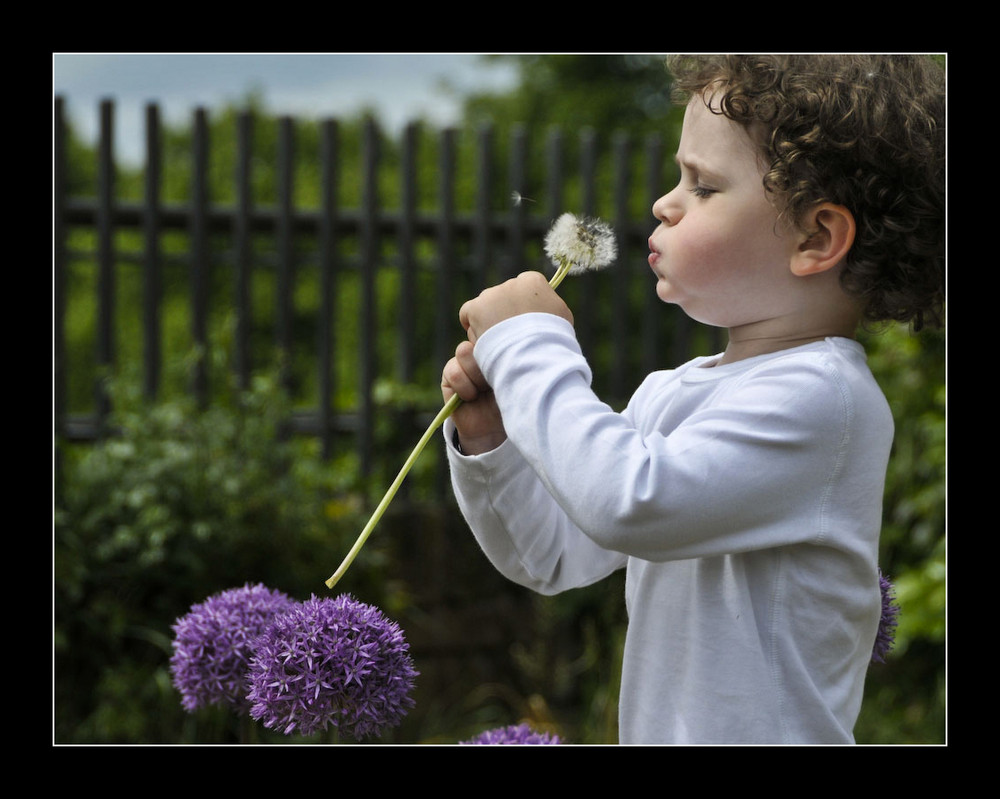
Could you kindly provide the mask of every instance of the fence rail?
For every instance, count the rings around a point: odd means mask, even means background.
[[[296,333],[296,283],[305,270],[314,270],[319,296],[315,320],[315,395],[309,409],[296,412],[292,423],[298,432],[319,437],[327,458],[347,435],[357,448],[363,474],[373,461],[373,387],[381,373],[407,383],[422,369],[438,372],[456,343],[457,305],[487,285],[528,268],[541,268],[537,247],[552,219],[564,210],[590,215],[598,205],[598,161],[603,155],[596,138],[584,131],[579,138],[579,208],[563,208],[567,182],[563,135],[553,131],[545,141],[543,186],[528,192],[529,132],[517,129],[511,137],[506,180],[510,188],[538,198],[536,202],[494,207],[500,184],[492,169],[493,133],[488,127],[478,131],[475,197],[471,208],[456,208],[456,130],[441,130],[436,167],[438,207],[431,213],[417,209],[417,127],[411,124],[400,136],[399,207],[384,209],[379,195],[380,133],[372,122],[364,128],[360,159],[360,200],[356,208],[339,207],[337,197],[343,167],[337,120],[321,122],[319,157],[320,202],[314,209],[294,205],[295,119],[279,119],[275,204],[261,208],[253,198],[252,114],[240,114],[236,131],[235,203],[222,207],[209,200],[208,114],[197,108],[193,115],[190,196],[182,205],[163,202],[163,131],[157,104],[146,107],[146,158],[142,201],[123,201],[115,196],[114,103],[101,102],[95,196],[68,196],[69,168],[65,100],[55,99],[54,130],[55,425],[57,437],[89,441],[103,436],[111,406],[95,377],[93,410],[69,412],[66,316],[70,264],[90,263],[96,275],[95,362],[101,368],[114,367],[118,355],[116,279],[128,263],[139,267],[142,282],[141,325],[144,390],[149,397],[158,396],[164,360],[161,341],[165,274],[177,257],[162,246],[165,234],[181,231],[188,239],[182,259],[189,288],[190,337],[197,345],[207,345],[212,303],[227,302],[236,316],[234,368],[242,385],[247,385],[254,367],[252,281],[264,269],[274,274],[273,336],[279,353],[303,346]],[[641,151],[643,176],[634,180],[632,143],[623,135],[610,141],[610,216],[619,243],[619,265],[604,274],[588,276],[570,291],[583,351],[605,349],[602,385],[609,397],[626,398],[642,373],[686,357],[700,329],[656,300],[644,256],[652,219],[629,216],[634,192],[645,194],[645,209],[662,190],[663,146],[659,139],[648,140]],[[344,324],[353,325],[359,342],[354,369],[356,381],[352,408],[335,402],[338,349],[333,341]],[[391,270],[398,285],[391,367],[379,362],[378,276]],[[338,290],[347,273],[358,283],[357,303],[351,320],[337,317]],[[71,230],[92,231],[93,251],[80,253],[70,248]],[[121,230],[141,235],[141,249],[126,253],[115,243]],[[199,399],[207,397],[208,367],[202,363],[190,388]],[[227,298],[212,292],[222,265],[232,271]],[[263,235],[272,243],[263,253],[257,240]]]

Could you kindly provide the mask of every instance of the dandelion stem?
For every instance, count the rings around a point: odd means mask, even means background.
[[[561,282],[569,273],[571,266],[571,264],[564,260],[562,260],[556,272],[550,280],[549,283],[553,289],[557,289]]]
[[[436,431],[461,403],[460,397],[455,393],[439,412],[422,436],[407,459],[370,518],[353,546],[336,571],[325,583],[331,590],[339,581],[353,562],[374,529],[384,514],[410,469]],[[565,259],[560,259],[560,264],[549,282],[554,290],[570,271],[571,264]]]
[[[346,557],[334,574],[326,582],[327,587],[332,589],[347,570],[361,549],[394,497],[410,469],[436,431],[460,404],[461,398],[456,394],[450,398],[431,423],[407,459]]]

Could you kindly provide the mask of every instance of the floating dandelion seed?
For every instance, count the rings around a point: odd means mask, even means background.
[[[490,730],[481,733],[467,741],[460,742],[461,745],[556,745],[561,744],[560,738],[556,735],[544,732],[536,732],[527,723],[518,725],[511,725]]]
[[[567,213],[560,216],[553,225],[545,239],[545,251],[557,269],[548,283],[555,289],[568,274],[576,274],[583,271],[602,269],[613,262],[617,254],[616,242],[611,227],[599,220],[576,216]],[[454,411],[462,400],[455,393],[440,411],[418,442],[346,557],[336,571],[326,582],[327,587],[332,589],[350,566],[392,500],[409,470],[435,432]],[[514,192],[515,197],[521,198],[520,193]]]
[[[533,203],[536,202],[532,199],[522,195],[519,191],[513,191],[511,194],[511,200],[514,206],[516,207],[520,206],[523,202],[529,202]]]

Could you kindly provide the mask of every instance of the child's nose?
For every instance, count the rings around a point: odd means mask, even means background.
[[[675,192],[671,191],[657,199],[652,206],[652,213],[656,219],[669,225],[675,224],[679,215],[679,210],[676,203],[671,200],[671,198]]]

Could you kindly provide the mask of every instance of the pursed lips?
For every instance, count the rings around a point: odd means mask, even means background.
[[[647,260],[650,266],[657,275],[659,275],[656,265],[661,255],[660,251],[654,246],[652,238],[651,236],[648,240],[648,244],[650,252]]]

